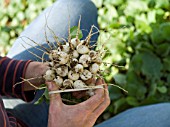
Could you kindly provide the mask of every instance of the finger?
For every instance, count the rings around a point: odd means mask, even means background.
[[[94,111],[93,113],[94,117],[93,115],[92,117],[97,119],[105,110],[110,104],[110,102],[109,93],[107,89],[105,89],[105,97],[104,102],[99,105]]]
[[[62,104],[62,100],[60,94],[50,94],[50,105],[54,105],[55,103],[56,106],[60,104]],[[46,82],[49,92],[51,91],[55,91],[59,89],[58,88],[57,85],[53,82]]]
[[[95,95],[94,95],[87,100],[77,105],[83,106],[81,107],[85,109],[86,109],[90,112],[94,111],[104,100],[104,89],[100,88],[96,90],[95,91]],[[100,85],[102,83],[102,79],[97,79],[96,84]]]
[[[96,80],[96,85],[102,85],[103,83],[103,79],[99,78]]]
[[[89,86],[94,86],[96,81],[95,78],[92,78],[86,81],[84,82]]]

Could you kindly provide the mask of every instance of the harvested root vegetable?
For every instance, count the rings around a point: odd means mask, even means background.
[[[84,67],[88,67],[91,62],[91,59],[89,55],[83,54],[85,55],[82,55],[79,59],[79,63],[83,65]]]
[[[70,79],[65,79],[63,83],[63,87],[67,88],[68,87],[72,87],[73,85],[73,81]]]
[[[86,54],[90,51],[88,47],[88,46],[82,44],[84,43],[81,43],[76,47],[78,48],[76,48],[78,53],[81,54]]]
[[[58,85],[60,86],[58,87],[61,87],[63,83],[63,78],[59,76],[56,76],[55,80],[54,78],[54,82]]]
[[[68,75],[68,66],[63,65],[61,66],[56,68],[56,76],[59,76],[64,77]]]
[[[74,68],[75,72],[80,73],[82,73],[84,69],[83,65],[81,64],[77,64]]]
[[[96,63],[95,63],[91,65],[90,68],[90,72],[94,74],[96,74],[99,70],[100,68],[98,64]]]
[[[78,80],[79,78],[79,73],[71,71],[69,71],[68,74],[68,78],[74,81]]]
[[[86,81],[92,78],[92,73],[88,70],[84,70],[80,75],[81,79],[84,81]]]
[[[76,89],[85,88],[86,86],[86,85],[82,80],[78,80],[73,83],[73,87]]]
[[[95,86],[90,84],[86,84],[86,81],[92,78],[96,78],[96,76],[100,76],[100,66],[102,63],[102,55],[103,51],[99,50],[99,51],[92,50],[89,44],[90,44],[90,39],[92,35],[92,33],[93,25],[88,35],[85,40],[81,40],[78,36],[80,32],[80,23],[78,26],[76,37],[72,38],[71,37],[70,32],[69,34],[68,41],[63,44],[58,42],[54,49],[53,49],[47,53],[49,56],[50,61],[48,61],[49,65],[51,69],[50,71],[48,70],[44,77],[46,79],[45,80],[49,81],[50,80],[55,82],[59,87],[59,89],[79,89],[95,87]],[[87,93],[91,96],[94,94],[92,89]]]
[[[46,81],[50,81],[54,80],[55,76],[55,71],[53,70],[47,70],[45,76],[44,74],[44,79],[45,77]]]

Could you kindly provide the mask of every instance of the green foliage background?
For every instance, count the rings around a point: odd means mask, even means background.
[[[107,82],[117,84],[127,90],[128,90],[128,94],[115,87],[109,87],[110,95],[112,102],[107,110],[98,121],[105,120],[112,116],[129,108],[161,102],[170,102],[170,0],[93,0],[97,7],[99,16],[98,19],[101,31],[98,43],[104,43],[109,53],[103,58],[107,62],[120,65],[125,67],[118,68],[113,66],[102,67],[109,71],[105,75],[105,77]],[[43,9],[52,4],[53,0],[32,0],[28,1],[24,0],[2,0],[0,3],[0,49],[1,55],[5,55],[19,34]]]
[[[0,55],[2,55],[4,56],[9,50],[11,46],[14,42],[15,40],[20,34],[23,30],[31,21],[37,17],[37,15],[41,13],[43,9],[44,9],[52,4],[55,0],[1,0],[0,3]]]

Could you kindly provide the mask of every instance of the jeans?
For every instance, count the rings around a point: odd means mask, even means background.
[[[26,50],[27,49],[32,52],[41,57],[43,54],[43,52],[33,48],[33,46],[40,47],[38,46],[28,39],[23,36],[25,36],[33,40],[37,43],[49,48],[46,42],[45,33],[45,29],[46,31],[46,35],[47,37],[50,42],[54,42],[53,34],[50,31],[45,25],[46,23],[49,27],[49,28],[53,30],[55,34],[56,35],[60,38],[62,38],[67,39],[68,35],[68,25],[70,20],[70,26],[77,26],[81,15],[81,29],[83,34],[83,38],[81,39],[85,39],[89,32],[92,25],[94,25],[98,28],[97,17],[97,9],[93,3],[89,0],[57,0],[52,6],[47,8],[21,33],[20,37],[16,40],[8,54],[8,57],[20,60],[24,60],[41,61],[41,60],[37,58]],[[37,91],[37,92],[33,101],[28,103],[23,103],[23,101],[20,101],[21,103],[17,104],[19,101],[16,101],[16,102],[13,109],[10,109],[16,117],[20,119],[30,127],[47,127],[48,117],[48,111],[49,105],[44,102],[42,104],[38,105],[34,105],[34,102],[42,95],[43,91],[41,90],[42,91]],[[98,35],[99,34],[96,34],[92,36],[90,45],[91,44],[92,45],[97,41]],[[11,103],[9,103],[6,101],[5,105],[11,107]],[[97,29],[94,29],[93,32],[97,32]],[[22,45],[23,43],[24,47]]]
[[[80,14],[81,16],[81,27],[83,34],[83,40],[87,36],[88,32],[93,24],[98,27],[97,20],[97,10],[93,3],[89,0],[57,0],[53,5],[45,10],[21,33],[20,37],[25,36],[30,38],[36,42],[46,47],[49,47],[46,43],[45,32],[45,23],[46,25],[45,14],[47,18],[47,23],[49,27],[53,30],[55,34],[61,38],[67,39],[68,33],[67,35],[68,29],[68,21],[70,20],[70,26],[77,26],[79,19]],[[148,106],[144,106],[131,109],[119,114],[116,116],[96,126],[97,127],[170,127],[170,121],[169,123],[170,115],[170,103],[164,103],[158,104]],[[48,117],[48,109],[49,105],[44,102],[39,105],[34,105],[34,102],[42,95],[43,91],[37,91],[37,92],[33,101],[28,103],[19,100],[10,102],[5,101],[5,106],[15,106],[11,110],[17,118],[22,120],[30,127],[47,127]],[[18,38],[9,52],[7,56],[15,59],[22,60],[26,60],[41,61],[24,49],[26,48],[38,55],[42,56],[43,52],[37,50],[30,46],[38,46],[27,39],[23,38]],[[49,41],[52,42],[54,41],[53,36],[50,31],[46,28],[46,34]],[[98,33],[92,37],[92,40],[91,44],[94,44],[97,39]],[[20,44],[24,44],[25,48]],[[23,39],[27,42],[26,43],[22,40]],[[27,43],[31,45],[25,44]]]
[[[130,109],[121,113],[114,117],[106,121],[101,124],[100,124],[95,127],[170,127],[170,103],[159,103],[161,104],[156,104],[147,106],[143,106],[135,108]]]

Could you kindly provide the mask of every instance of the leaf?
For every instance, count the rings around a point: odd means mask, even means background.
[[[46,88],[43,94],[48,101],[49,99],[49,93],[47,88]]]
[[[119,6],[117,5],[122,5],[124,1],[125,0],[105,0],[104,3],[105,5],[109,4],[112,5],[110,4],[114,5]]]
[[[151,36],[152,43],[155,44],[153,43],[158,44],[159,44],[163,42],[164,40],[163,35],[162,37],[162,32],[160,31],[159,24],[153,24],[155,25],[151,25],[153,30],[150,36]]]
[[[157,88],[157,83],[154,83],[150,84],[150,85],[148,97],[154,96],[156,94]]]
[[[122,86],[126,84],[126,75],[118,73],[119,74],[114,75],[114,79],[117,85],[118,84]]]
[[[118,15],[117,11],[115,7],[109,4],[106,5],[107,11],[105,15],[106,16],[108,21],[113,21],[113,17],[114,18],[118,17]]]
[[[156,52],[160,55],[165,57],[166,56],[169,54],[170,50],[170,44],[168,43],[164,43],[159,45],[158,44]]]
[[[167,93],[167,88],[164,86],[160,86],[162,87],[157,87],[157,88],[159,92],[165,94],[163,93]]]
[[[170,74],[168,74],[167,79],[167,83],[170,84]]]
[[[113,86],[110,86],[108,87],[110,99],[113,100],[119,99],[122,95],[121,90]]]
[[[48,85],[44,84],[42,84],[38,87],[46,87]]]
[[[43,102],[44,98],[44,96],[42,96],[33,104],[41,104]]]
[[[167,57],[163,59],[163,70],[166,71],[170,71],[170,57]]]
[[[160,60],[156,55],[149,51],[144,51],[146,52],[141,53],[142,61],[142,65],[141,70],[144,75],[148,76],[148,78],[154,78],[159,79],[159,78],[161,74],[162,64]]]
[[[165,40],[170,41],[170,22],[165,22],[161,24],[160,27],[161,34]]]
[[[139,104],[139,103],[135,97],[129,96],[126,98],[127,103],[132,106],[138,106]]]
[[[125,15],[129,16],[133,16],[144,11],[147,11],[148,9],[147,3],[143,1],[139,1],[139,0],[138,1],[134,0],[129,0],[127,5],[124,11]]]
[[[140,73],[142,65],[142,59],[141,54],[135,54],[132,58],[130,66],[134,68],[134,70],[136,73]]]
[[[147,19],[150,25],[151,22],[152,23],[156,23],[156,11],[154,10],[150,10],[152,11],[149,11],[147,15]]]
[[[143,79],[142,79],[136,74],[134,70],[130,69],[132,70],[128,70],[127,76],[126,81],[127,79],[127,84],[125,88],[128,92],[129,97],[130,96],[133,96],[140,100],[144,99],[145,97],[145,95],[147,91],[146,87],[143,85],[144,83]]]
[[[154,7],[159,8],[164,8],[169,9],[169,5],[170,6],[169,0],[156,0],[156,6]]]
[[[158,24],[152,25],[153,33],[152,31],[151,38],[153,43],[161,43],[165,41],[170,41],[170,35],[169,37],[170,29],[170,22],[166,22],[162,23],[160,25]]]
[[[139,104],[142,105],[147,105],[157,103],[159,102],[157,98],[155,96],[151,96],[147,98],[144,99],[146,100],[144,100]]]
[[[151,28],[150,25],[149,25],[145,14],[142,13],[141,15],[136,15],[135,18],[135,25],[138,31],[143,32],[150,33],[151,32]]]
[[[117,113],[118,111],[121,107],[122,106],[126,103],[126,99],[124,98],[122,98],[114,102],[114,113]]]
[[[102,4],[103,4],[103,0],[92,0],[95,4],[97,8],[101,8]]]
[[[70,30],[71,38],[75,38],[77,33],[78,27],[76,26],[74,26],[70,28]],[[80,30],[78,38],[81,39],[83,36],[82,31]]]

